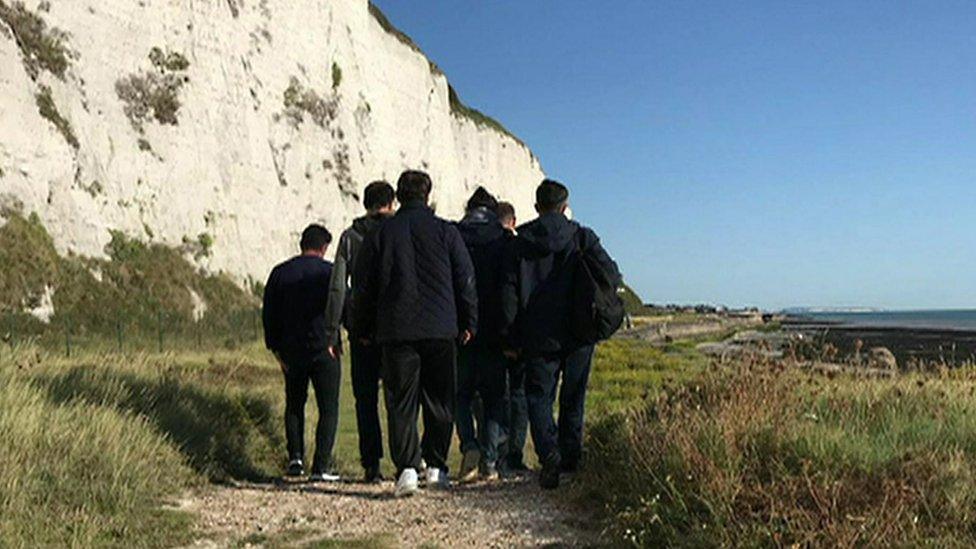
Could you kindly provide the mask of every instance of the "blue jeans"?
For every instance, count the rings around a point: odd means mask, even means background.
[[[478,449],[484,462],[494,464],[498,458],[498,449],[504,438],[504,427],[506,423],[504,403],[506,379],[506,360],[499,349],[476,347],[464,347],[459,350],[458,363],[457,430],[462,452]],[[477,419],[477,430],[475,415],[472,410],[472,402],[476,394],[481,397],[483,413]]]
[[[591,344],[562,354],[530,357],[526,358],[526,396],[532,437],[539,460],[545,465],[575,465],[580,461],[582,451],[585,396],[594,348]],[[553,410],[558,388],[559,412],[558,425],[553,416]]]
[[[513,466],[525,464],[523,454],[528,428],[528,414],[525,390],[525,364],[517,360],[508,362],[508,383],[504,406],[506,413],[506,419],[505,432],[507,436],[503,457],[507,460],[508,465]]]

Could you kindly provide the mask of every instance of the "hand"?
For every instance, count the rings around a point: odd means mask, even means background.
[[[467,345],[473,339],[473,335],[471,330],[464,330],[459,337],[459,341],[462,346]]]
[[[518,350],[512,349],[507,349],[507,348],[503,350],[503,355],[510,360],[517,360],[519,356]]]
[[[334,346],[330,345],[328,348],[328,352],[332,359],[337,360],[341,357],[341,350],[338,346]]]
[[[368,346],[372,343],[370,339],[366,338],[359,338],[359,343],[364,346]]]
[[[278,363],[280,368],[283,373],[283,374],[287,375],[288,373],[288,366],[278,353],[274,353],[275,358]]]

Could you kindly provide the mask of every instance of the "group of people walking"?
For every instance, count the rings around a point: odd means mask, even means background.
[[[311,224],[301,235],[301,254],[275,267],[266,283],[263,313],[266,344],[278,360],[285,377],[286,400],[285,421],[289,458],[288,475],[305,475],[304,412],[309,382],[313,385],[319,413],[310,481],[337,480],[332,455],[337,430],[343,327],[347,330],[361,463],[367,483],[382,480],[383,439],[378,405],[381,386],[387,411],[388,446],[396,471],[395,495],[416,493],[423,475],[429,489],[449,487],[448,455],[456,425],[463,458],[457,480],[496,479],[502,474],[527,470],[522,457],[528,424],[541,468],[538,479],[542,488],[557,488],[561,474],[577,469],[582,453],[584,400],[595,342],[615,329],[615,303],[599,295],[600,285],[614,290],[622,283],[618,268],[592,231],[567,218],[569,190],[557,181],[544,180],[536,190],[537,219],[516,229],[515,209],[479,187],[468,201],[464,218],[456,224],[437,217],[428,204],[433,182],[425,172],[405,171],[395,189],[383,180],[369,184],[363,193],[367,214],[355,220],[339,239],[334,265],[324,259],[333,237],[325,227]],[[552,415],[558,392],[559,422]],[[417,430],[421,409],[423,421],[422,437]]]

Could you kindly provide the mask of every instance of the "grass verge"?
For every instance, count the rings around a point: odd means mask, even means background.
[[[976,541],[976,381],[976,369],[961,370],[939,376],[907,376],[893,380],[838,377],[829,378],[774,364],[748,362],[723,369],[711,369],[635,408],[604,415],[591,424],[589,446],[593,467],[581,473],[580,496],[603,511],[608,539],[637,546],[919,546],[972,546]]]

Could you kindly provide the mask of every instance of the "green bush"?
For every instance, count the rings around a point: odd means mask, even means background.
[[[75,149],[79,148],[80,144],[75,135],[70,122],[61,115],[52,97],[51,90],[48,86],[40,85],[40,91],[35,95],[37,105],[40,115],[52,123],[70,146]]]
[[[454,88],[449,85],[449,102],[451,111],[454,116],[468,119],[478,126],[490,128],[498,132],[511,138],[521,145],[526,146],[523,142],[498,121],[491,117],[475,109],[468,106],[463,102]]]
[[[314,89],[306,89],[296,77],[291,77],[289,85],[284,92],[283,97],[284,113],[296,127],[303,122],[305,115],[310,116],[313,122],[324,129],[336,118],[338,105],[334,98],[328,101],[321,98]]]
[[[45,70],[63,80],[70,63],[69,52],[65,44],[67,40],[65,33],[55,28],[49,28],[41,17],[27,9],[22,2],[14,2],[9,5],[0,0],[0,21],[7,25],[13,33],[22,56],[24,65],[29,75],[36,80],[41,70]]]

